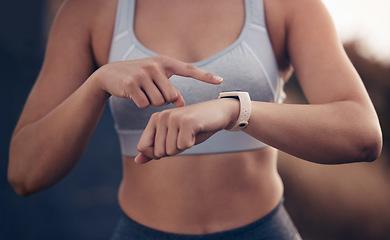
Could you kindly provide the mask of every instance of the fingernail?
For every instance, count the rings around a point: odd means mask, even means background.
[[[220,83],[221,82],[223,81],[223,78],[216,75],[214,75],[213,77],[213,81],[214,79],[215,81]]]

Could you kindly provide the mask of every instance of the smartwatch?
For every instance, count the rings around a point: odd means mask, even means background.
[[[250,96],[248,92],[238,91],[230,91],[228,92],[221,92],[219,95],[218,99],[227,98],[232,98],[237,99],[240,103],[240,111],[239,116],[237,120],[231,128],[224,130],[233,131],[239,131],[245,128],[248,124],[249,119],[251,114],[251,101]]]

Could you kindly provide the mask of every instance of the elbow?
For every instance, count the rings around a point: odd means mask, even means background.
[[[43,178],[40,177],[36,178],[31,175],[29,176],[22,177],[12,173],[11,171],[8,171],[8,181],[11,186],[18,195],[25,197],[34,194],[43,190],[49,187],[48,182],[41,179]]]
[[[17,155],[22,151],[16,151],[12,140],[11,142],[7,173],[7,178],[8,182],[15,192],[19,195],[25,197],[31,195],[33,192],[29,189],[29,185],[27,180],[27,176],[20,166],[26,165],[17,160],[21,158]]]
[[[19,196],[26,197],[32,194],[32,193],[28,191],[24,188],[22,188],[18,186],[12,186],[14,190]]]
[[[368,145],[361,150],[361,152],[360,161],[365,162],[372,162],[379,158],[380,155],[382,150],[382,141],[377,141]]]
[[[26,197],[34,193],[34,191],[32,191],[28,188],[26,183],[18,178],[13,176],[13,175],[9,173],[8,176],[8,181],[16,193],[21,196]]]
[[[383,142],[382,138],[382,134],[380,130],[375,131],[371,132],[371,134],[366,135],[366,137],[362,139],[362,141],[358,151],[359,154],[356,159],[359,162],[372,162],[379,158],[380,154],[381,154]]]
[[[28,177],[21,173],[17,171],[16,170],[15,168],[10,165],[12,165],[11,163],[8,167],[8,171],[7,176],[8,181],[11,186],[18,195],[25,197],[33,194],[37,192],[37,188],[34,188],[35,185],[30,181]]]
[[[17,194],[21,196],[26,197],[40,191],[42,183],[42,178],[38,174],[34,174],[34,170],[29,163],[21,153],[24,152],[19,150],[12,141],[10,146],[8,166],[7,173],[7,178],[8,182],[13,189]]]

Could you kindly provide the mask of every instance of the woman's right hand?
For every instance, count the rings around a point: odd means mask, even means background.
[[[190,77],[211,84],[220,84],[224,80],[220,77],[200,69],[193,65],[179,61],[169,57],[161,55],[137,60],[130,60],[110,63],[97,70],[92,76],[97,78],[98,83],[101,90],[110,95],[123,98],[129,98],[133,100],[138,107],[143,108],[150,106],[163,106],[171,103],[178,107],[184,106],[185,102],[179,91],[170,83],[169,78],[173,75],[178,75],[186,77]]]

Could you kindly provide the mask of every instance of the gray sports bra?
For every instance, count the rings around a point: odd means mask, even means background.
[[[207,71],[223,77],[224,81],[219,85],[212,85],[189,78],[183,79],[179,76],[173,76],[169,79],[175,87],[182,93],[187,105],[210,100],[216,99],[221,91],[238,90],[248,91],[253,101],[282,102],[285,97],[283,90],[283,81],[280,76],[266,26],[263,4],[263,1],[255,0],[245,0],[246,17],[244,26],[238,39],[224,50],[204,60],[192,64]],[[116,128],[120,141],[122,155],[135,156],[139,153],[136,148],[140,137],[152,113],[174,107],[172,104],[162,107],[149,107],[145,109],[138,108],[132,100],[112,96],[109,101]],[[109,60],[110,62],[150,57],[157,54],[144,46],[137,39],[133,31],[133,22],[136,0],[119,0],[114,33]],[[206,141],[183,152],[182,154],[199,154],[233,152],[251,150],[267,146],[244,132],[231,132],[223,130],[218,132]]]

